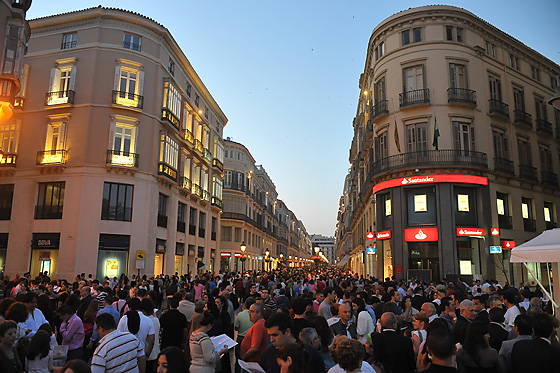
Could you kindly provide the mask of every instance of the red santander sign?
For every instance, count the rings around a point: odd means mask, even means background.
[[[456,228],[456,235],[462,237],[484,237],[485,231],[484,229],[480,228]]]
[[[386,239],[390,239],[391,237],[391,230],[389,230],[385,231],[377,232],[376,237],[376,239],[381,240]]]
[[[376,193],[382,190],[395,187],[436,183],[462,183],[469,184],[488,185],[488,178],[479,176],[454,174],[439,174],[437,175],[427,175],[406,177],[390,180],[376,184],[373,188],[373,193]]]
[[[368,239],[374,239],[375,237],[375,236],[374,232],[367,232],[366,237]]]
[[[494,236],[499,236],[500,234],[500,229],[495,227],[491,229],[491,235]]]
[[[507,250],[511,250],[512,248],[516,247],[516,245],[515,241],[509,240],[501,240],[500,243],[503,249]]]
[[[413,242],[434,241],[438,241],[438,228],[428,228],[417,228],[405,229],[405,242]]]

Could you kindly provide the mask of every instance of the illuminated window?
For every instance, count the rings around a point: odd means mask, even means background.
[[[179,119],[181,115],[181,107],[182,99],[181,94],[177,88],[169,81],[164,81],[163,106],[163,112],[162,116],[174,125],[179,130]],[[170,113],[172,116],[167,115]]]
[[[77,67],[76,65],[77,59],[72,58],[70,59],[58,60],[55,67],[51,69],[49,90],[45,102],[46,105],[52,105],[69,103],[74,104],[74,95]]]
[[[222,198],[223,187],[223,183],[221,179],[219,177],[215,176],[213,176],[213,188],[212,192],[213,196],[221,200]]]
[[[458,201],[458,211],[465,212],[469,212],[469,195],[465,194],[459,194],[457,195]]]
[[[110,133],[108,151],[108,163],[133,167],[137,167],[136,143],[137,139],[137,123],[136,119],[122,116],[115,116],[113,121],[110,126]]]
[[[48,123],[47,132],[45,142],[44,151],[39,151],[37,162],[39,164],[60,164],[66,162],[66,136],[67,122],[64,120],[56,119]]]
[[[0,165],[11,163],[15,163],[15,158],[12,157],[17,154],[19,137],[19,133],[20,125],[19,121],[11,123],[0,124]]]
[[[113,99],[113,104],[142,109],[143,107],[143,89],[144,73],[142,70],[142,65],[133,61],[129,61],[121,59],[116,67],[115,72]]]
[[[172,169],[177,170],[178,168],[178,160],[179,146],[177,142],[172,138],[164,131],[162,131],[160,137],[160,154],[159,161],[164,163],[171,167]]]
[[[391,199],[386,199],[385,202],[385,215],[387,216],[391,216],[392,212]]]
[[[522,214],[523,219],[532,219],[532,204],[531,199],[527,198],[522,198],[522,202],[521,206]]]

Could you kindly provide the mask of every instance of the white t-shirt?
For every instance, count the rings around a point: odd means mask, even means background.
[[[362,361],[361,372],[364,373],[376,373],[376,372],[370,364],[364,361]],[[338,365],[338,364],[328,370],[328,373],[345,373],[347,372],[343,369]]]
[[[155,335],[155,329],[154,324],[151,319],[146,316],[141,312],[137,311],[140,317],[140,327],[138,333],[135,334],[135,336],[139,341],[145,352],[146,349],[146,343],[148,335]],[[125,314],[120,320],[118,325],[117,330],[125,332],[129,332],[128,327],[128,318]]]
[[[520,315],[520,311],[518,307],[514,305],[508,309],[504,315],[505,320],[505,324],[508,331],[511,331],[514,325],[514,322],[517,316]]]

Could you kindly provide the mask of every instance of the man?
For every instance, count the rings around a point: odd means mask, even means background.
[[[261,291],[263,302],[264,308],[267,309],[267,308],[272,309],[273,313],[277,311],[277,306],[275,302],[272,298],[269,289],[265,288],[264,287]]]
[[[511,361],[511,356],[514,345],[519,341],[532,339],[531,333],[532,335],[531,319],[526,315],[519,315],[515,320],[513,329],[516,335],[516,338],[509,340],[504,341],[501,346],[499,353],[503,360],[506,371],[510,370],[509,366]]]
[[[315,294],[315,299],[313,302],[312,309],[315,314],[318,314],[318,312],[320,305],[324,299],[324,295],[322,291],[318,290],[317,290]]]
[[[276,356],[278,349],[290,343],[294,343],[297,341],[292,334],[293,326],[292,320],[287,314],[278,312],[274,314],[266,321],[265,326],[272,345],[268,346],[261,359],[260,364],[264,371],[268,373],[280,373],[280,367],[277,362]],[[326,373],[325,365],[317,349],[310,345],[302,345],[309,355],[309,373]]]
[[[116,330],[116,324],[114,319],[109,313],[104,313],[97,316],[96,320],[97,330],[101,339],[99,344],[94,353],[91,363],[91,369],[92,373],[118,373],[122,372],[133,373],[145,373],[145,359],[144,350],[136,337],[128,332],[123,332]]]
[[[77,310],[77,316],[81,319],[83,319],[83,317],[89,305],[89,303],[94,299],[91,295],[91,288],[88,286],[83,286],[80,290],[80,303]]]
[[[508,339],[508,332],[504,326],[504,313],[502,309],[496,307],[489,311],[489,343],[490,347],[494,349],[498,352],[500,351],[503,342]]]
[[[447,324],[451,332],[454,332],[456,316],[456,306],[455,302],[449,297],[445,297],[441,299],[440,309],[440,313],[439,318],[443,319]]]
[[[533,321],[533,329],[534,339],[517,341],[513,347],[511,355],[510,372],[515,373],[538,372],[557,372],[560,367],[560,349],[558,343],[551,343],[551,337],[553,330],[553,321],[550,315],[546,314],[538,314]]]
[[[195,311],[194,296],[192,293],[188,292],[189,293],[185,293],[184,298],[179,302],[179,306],[178,309],[185,317],[188,323],[191,323]]]
[[[245,336],[241,344],[240,351],[240,359],[249,362],[259,362],[265,351],[268,345],[268,335],[265,326],[265,321],[262,315],[263,307],[260,303],[253,303],[249,309],[249,314],[250,320],[253,324]]]
[[[97,316],[107,313],[113,316],[116,325],[120,319],[120,313],[114,309],[111,305],[114,301],[112,295],[107,295],[104,299],[103,304],[104,302],[104,307],[97,312]],[[94,324],[93,332],[88,345],[90,349],[98,342],[101,337],[98,333],[96,324]]]
[[[422,285],[419,285],[414,288],[414,294],[411,300],[412,307],[418,310],[421,308],[424,303],[428,302],[428,299],[423,295],[422,294],[422,289],[423,291]]]
[[[324,294],[325,298],[324,299],[319,306],[318,312],[317,312],[319,316],[322,316],[327,320],[333,317],[333,316],[330,310],[331,305],[335,302],[336,294],[335,290],[331,287],[326,287],[324,290]]]
[[[464,339],[466,328],[476,317],[476,309],[475,305],[472,301],[465,299],[460,304],[460,314],[457,318],[455,325],[455,329],[454,331],[456,344],[458,342],[462,344]]]
[[[506,327],[508,331],[511,331],[514,325],[515,318],[520,315],[520,311],[516,304],[516,294],[510,291],[507,291],[503,293],[502,297],[504,304],[507,308],[507,310],[504,316],[505,320]]]
[[[420,373],[451,373],[459,371],[455,367],[454,357],[456,349],[453,336],[442,329],[433,329],[427,337],[426,346],[427,353],[431,356],[431,363],[429,367]]]
[[[401,315],[402,314],[402,310],[400,308],[398,304],[400,302],[401,298],[401,294],[400,292],[396,290],[393,290],[389,292],[390,296],[390,302],[394,304],[396,306],[397,314],[397,315]]]
[[[31,338],[38,330],[40,326],[48,322],[41,311],[37,307],[38,296],[34,292],[30,292],[23,295],[23,302],[27,308],[28,314],[27,320],[23,323],[19,323],[20,328],[27,333],[27,336]]]
[[[424,302],[421,307],[421,311],[425,313],[428,317],[430,323],[431,322],[435,319],[438,318],[437,311],[435,305],[431,302]]]
[[[293,327],[292,329],[294,338],[298,341],[300,331],[305,328],[310,327],[315,328],[315,324],[305,318],[305,313],[310,301],[309,299],[301,297],[293,299],[292,305],[292,309],[294,312]]]
[[[249,308],[255,303],[255,299],[252,297],[250,297],[245,301],[243,310],[236,316],[234,324],[234,330],[238,332],[237,342],[240,347],[245,336],[253,324],[250,318]]]
[[[181,296],[178,292],[176,295],[169,299],[169,309],[161,315],[160,319],[161,335],[161,349],[172,346],[182,348],[186,340],[188,331],[187,327],[188,323],[186,317],[178,309]]]
[[[82,359],[83,355],[83,347],[85,335],[82,321],[73,311],[71,307],[67,305],[63,305],[56,311],[62,321],[62,323],[59,330],[62,337],[62,345],[67,345],[68,347],[67,360],[78,359]]]
[[[348,337],[353,339],[357,339],[357,332],[355,323],[351,323],[352,311],[352,307],[350,303],[344,303],[339,305],[339,313],[340,320],[332,325],[331,324],[331,329],[334,335],[344,335]]]
[[[406,373],[413,372],[416,368],[412,340],[397,333],[397,316],[391,312],[386,312],[382,314],[380,321],[385,344],[389,355],[388,360],[389,370],[393,373]]]

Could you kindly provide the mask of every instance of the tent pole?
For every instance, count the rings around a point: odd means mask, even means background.
[[[542,284],[534,274],[532,270],[528,267],[527,262],[522,263],[524,264],[527,270],[537,282],[541,290],[545,293],[552,303],[554,307],[553,308],[553,312],[554,314],[557,307],[558,309],[558,306],[551,295],[544,287]]]

